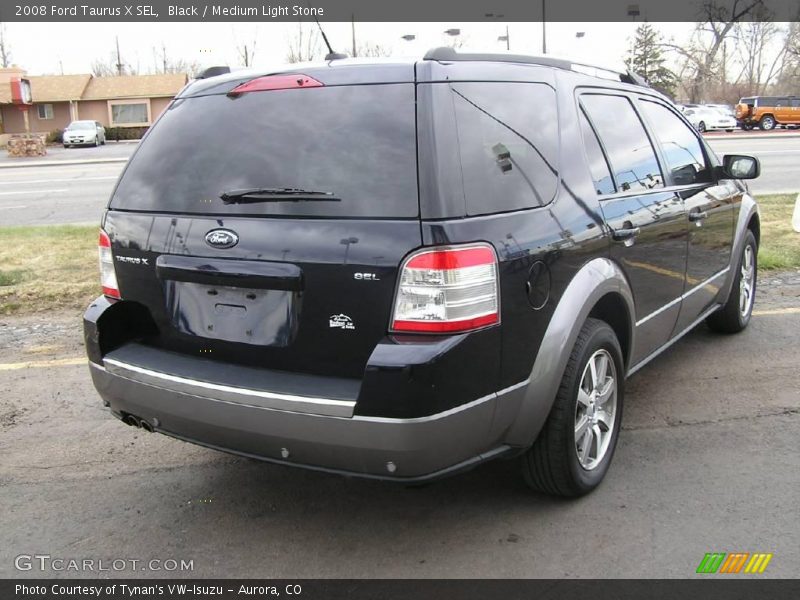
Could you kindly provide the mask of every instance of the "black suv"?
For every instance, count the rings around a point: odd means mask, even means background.
[[[625,379],[704,319],[714,329],[732,333],[746,327],[753,307],[759,227],[758,207],[741,180],[758,176],[759,164],[749,156],[726,156],[721,162],[670,102],[633,76],[588,69],[567,61],[508,55],[473,55],[437,48],[418,61],[339,61],[272,72],[235,72],[194,81],[183,90],[147,134],[117,183],[102,223],[100,250],[103,292],[84,316],[86,345],[95,386],[114,415],[126,423],[214,448],[278,463],[413,483],[447,475],[500,456],[520,455],[527,483],[550,494],[579,495],[596,487],[609,467],[620,428]]]

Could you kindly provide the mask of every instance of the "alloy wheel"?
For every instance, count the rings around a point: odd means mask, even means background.
[[[598,466],[606,455],[613,437],[616,418],[617,390],[617,377],[615,363],[610,353],[602,348],[593,353],[585,367],[580,381],[575,416],[575,449],[580,465],[587,470],[592,470]]]
[[[745,318],[749,315],[753,303],[755,278],[755,261],[754,248],[749,244],[745,246],[741,267],[739,298],[740,315]]]

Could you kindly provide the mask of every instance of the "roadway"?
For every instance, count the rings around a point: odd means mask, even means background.
[[[104,147],[75,149],[51,148],[47,157],[39,159],[18,159],[0,158],[0,225],[25,225],[83,223],[98,223],[116,180],[124,166],[124,162],[86,162],[72,165],[73,161],[123,161],[136,149],[136,144],[124,143],[116,144],[110,143]],[[800,135],[780,133],[762,134],[757,133],[711,134],[706,137],[714,150],[720,154],[729,153],[753,154],[762,160],[762,176],[749,184],[755,194],[800,192],[800,179],[796,166],[800,164]]]
[[[761,177],[750,182],[750,188],[755,194],[794,193],[800,192],[800,136],[776,132],[769,134],[749,134],[732,136],[713,134],[707,135],[706,139],[717,154],[748,154],[760,158],[762,169]]]

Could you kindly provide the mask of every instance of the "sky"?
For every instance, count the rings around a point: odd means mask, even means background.
[[[240,66],[236,48],[238,43],[256,40],[255,67],[285,63],[289,39],[297,33],[297,22],[239,23],[206,23],[5,23],[6,39],[12,54],[12,62],[26,69],[29,75],[91,72],[92,61],[105,60],[111,55],[118,35],[123,61],[145,72],[154,70],[155,50],[165,44],[169,58],[198,63],[203,66],[219,65]],[[430,48],[449,44],[453,39],[443,33],[445,29],[457,28],[461,30],[462,51],[505,51],[506,42],[496,39],[509,29],[511,52],[527,54],[542,54],[542,23],[507,23],[500,21],[491,23],[355,23],[358,44],[376,43],[390,50],[393,56],[421,56]],[[571,23],[547,23],[547,50],[550,54],[609,68],[623,70],[623,57],[630,46],[634,30],[640,23],[631,22],[609,23]],[[330,22],[322,24],[335,51],[349,50],[352,44],[351,23]],[[689,38],[693,23],[657,23],[653,25],[666,37],[679,43]],[[417,38],[410,42],[401,38],[409,33]],[[307,32],[315,24],[304,23]],[[584,32],[583,37],[576,37],[576,32]]]

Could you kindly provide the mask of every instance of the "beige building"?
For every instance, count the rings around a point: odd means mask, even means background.
[[[188,80],[187,74],[163,74],[97,77],[87,74],[76,75],[26,76],[23,69],[13,67],[0,70],[0,134],[25,133],[23,110],[11,103],[10,80],[24,76],[30,80],[33,104],[28,111],[31,133],[47,133],[57,129],[64,129],[71,120],[95,120],[107,127],[136,127],[149,126],[160,114]]]

